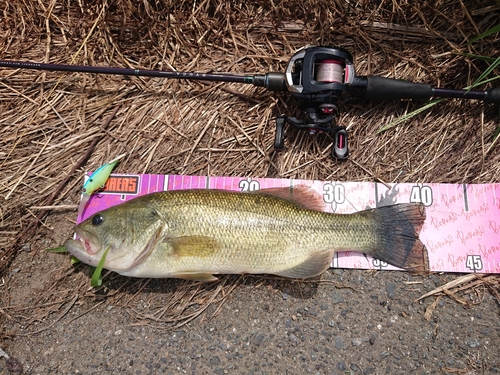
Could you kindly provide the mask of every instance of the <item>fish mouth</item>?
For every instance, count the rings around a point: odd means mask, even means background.
[[[76,227],[75,229],[76,239],[80,241],[82,246],[87,254],[91,255],[95,255],[101,250],[102,246],[101,242],[98,237],[90,232],[82,230],[81,228]]]
[[[77,227],[75,229],[75,239],[69,239],[65,241],[64,246],[69,253],[77,258],[84,263],[88,264],[92,266],[97,266],[99,259],[95,256],[101,249],[101,242],[98,237],[88,232],[84,231]]]
[[[69,253],[84,263],[93,266],[97,266],[98,262],[95,258],[89,255],[86,251],[81,241],[79,240],[69,239],[65,241],[64,246]]]

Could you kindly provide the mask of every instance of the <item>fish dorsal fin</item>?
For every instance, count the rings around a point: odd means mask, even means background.
[[[219,241],[211,237],[198,235],[194,235],[190,236],[184,236],[168,238],[165,241],[171,245],[173,250],[172,255],[180,257],[187,257],[191,256],[202,257],[210,256],[216,253],[220,250],[220,245]]]
[[[207,282],[213,282],[218,280],[216,277],[209,273],[195,272],[181,272],[183,273],[178,273],[172,274],[172,277],[178,278],[180,279],[196,281]]]
[[[296,266],[280,272],[274,274],[281,276],[291,278],[307,278],[319,275],[329,268],[335,251],[336,250],[331,249],[319,252],[311,255],[307,260],[300,264]]]
[[[313,189],[305,185],[295,185],[297,186],[274,188],[267,188],[255,191],[255,193],[258,193],[270,195],[290,201],[304,208],[315,211],[323,211],[325,207],[325,203],[323,197],[317,192]]]

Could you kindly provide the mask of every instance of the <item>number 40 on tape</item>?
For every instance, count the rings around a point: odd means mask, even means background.
[[[421,203],[425,206],[431,206],[433,202],[433,198],[432,189],[428,186],[414,186],[411,191],[410,200],[410,202],[415,203]]]

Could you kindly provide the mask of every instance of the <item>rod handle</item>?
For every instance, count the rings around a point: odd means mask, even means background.
[[[487,91],[486,94],[484,101],[484,102],[489,104],[491,103],[496,104],[500,104],[500,88],[495,88]]]
[[[429,99],[433,96],[432,86],[428,84],[416,83],[402,80],[373,76],[366,76],[367,81],[366,90],[364,97],[368,99],[388,100],[397,99]]]

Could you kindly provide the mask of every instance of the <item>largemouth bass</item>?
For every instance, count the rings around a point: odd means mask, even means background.
[[[356,251],[364,253],[401,268],[417,271],[428,270],[427,251],[418,237],[425,218],[424,207],[418,204],[400,204],[371,209],[352,214],[335,214],[318,211],[317,200],[311,198],[310,190],[297,188],[291,190],[287,188],[248,193],[214,190],[179,190],[149,194],[110,208],[95,214],[75,227],[76,240],[67,240],[64,245],[69,252],[84,263],[96,266],[107,249],[104,268],[126,276],[160,278],[177,278],[206,281],[216,280],[214,274],[272,274],[292,278],[305,278],[319,275],[328,268],[336,251]]]

